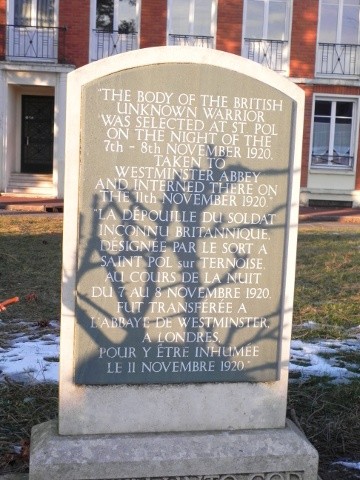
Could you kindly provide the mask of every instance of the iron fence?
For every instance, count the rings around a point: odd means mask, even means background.
[[[132,33],[121,33],[114,31],[98,30],[93,30],[93,38],[94,42],[93,51],[93,60],[97,60],[136,49],[138,48],[138,35],[136,32]]]
[[[287,52],[288,42],[280,40],[256,39],[245,38],[244,41],[247,54],[247,58],[260,64],[272,70],[279,72],[285,72],[287,65]]]
[[[28,26],[6,25],[6,58],[11,59],[49,61],[53,62],[64,61],[65,49],[65,37],[66,27],[48,27]]]
[[[169,34],[169,45],[176,46],[192,46],[210,48],[214,48],[214,38],[211,36],[193,35],[189,35]]]
[[[318,43],[318,52],[317,73],[325,75],[341,75],[358,76],[360,73],[360,45],[352,44],[344,44]]]

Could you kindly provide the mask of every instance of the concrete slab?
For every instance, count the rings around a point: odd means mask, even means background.
[[[30,465],[30,480],[67,480],[139,478],[189,477],[196,476],[196,480],[219,479],[230,476],[230,480],[317,480],[318,453],[293,423],[289,422],[284,429],[274,429],[215,432],[193,432],[179,433],[65,436],[58,435],[56,421],[50,421],[34,427],[32,434]]]

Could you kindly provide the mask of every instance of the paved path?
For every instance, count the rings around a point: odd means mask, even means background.
[[[360,208],[345,208],[305,207],[300,207],[299,221],[300,223],[315,222],[336,222],[344,224],[360,224]]]
[[[19,212],[63,212],[63,199],[46,198],[36,197],[31,197],[13,196],[4,194],[0,194],[0,213]]]

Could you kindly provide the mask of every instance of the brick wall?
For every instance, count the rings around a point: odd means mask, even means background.
[[[313,96],[313,86],[298,85],[305,91],[304,126],[303,136],[302,151],[301,176],[301,187],[306,187],[308,179],[309,159],[310,146],[311,134],[312,102]]]
[[[140,35],[140,48],[144,48],[158,46],[166,46],[167,14],[167,0],[142,0],[141,5]]]
[[[60,44],[59,58],[64,58],[66,63],[72,64],[77,67],[81,67],[89,62],[89,43],[90,21],[90,0],[72,0],[70,9],[69,2],[64,1],[60,1],[59,14],[59,27],[66,27],[65,38],[66,41],[65,50],[63,45]]]
[[[317,37],[319,0],[293,0],[290,63],[290,77],[314,79]],[[61,0],[60,4],[59,19],[59,27],[66,27],[66,47],[60,41],[59,50],[59,57],[69,63],[79,67],[88,63],[89,59],[90,7],[90,0],[72,0],[70,9],[69,2]],[[243,13],[244,0],[218,0],[217,25],[217,36],[216,49],[240,55],[241,49]],[[142,0],[141,5],[140,34],[140,48],[166,45],[167,11],[167,0]],[[306,93],[304,132],[301,177],[301,185],[306,188],[308,177],[309,158],[311,135],[313,94],[318,93],[327,93],[333,95],[360,95],[360,88],[343,86],[307,85],[300,85]],[[0,27],[0,59],[5,59],[5,27]],[[6,0],[0,0],[0,25],[6,25]],[[356,188],[360,190],[360,168],[357,168]],[[360,147],[357,155],[360,160]]]
[[[218,0],[217,31],[216,49],[240,55],[241,51],[243,8],[243,0]]]
[[[290,70],[290,77],[313,78],[314,76],[315,62],[318,20],[317,22],[319,0],[293,0],[293,19],[291,35]]]

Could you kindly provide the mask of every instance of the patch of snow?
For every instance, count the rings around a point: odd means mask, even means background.
[[[347,382],[354,378],[360,378],[360,373],[353,372],[349,369],[352,365],[348,364],[339,366],[338,363],[337,355],[349,352],[354,352],[360,349],[358,340],[347,339],[343,341],[335,340],[320,340],[316,342],[306,342],[299,340],[294,340],[291,342],[290,371],[295,372],[300,372],[302,378],[306,379],[311,376],[327,376],[332,378],[335,383]]]
[[[359,470],[360,470],[360,462],[351,462],[339,461],[337,462],[333,462],[333,464],[336,464],[344,466],[346,468],[354,469]]]
[[[27,337],[21,336],[14,341],[10,349],[5,349],[0,352],[0,378],[4,378],[8,377],[14,380],[24,382],[28,381],[47,382],[57,382],[59,375],[58,369],[59,365],[58,361],[59,355],[59,337],[55,335],[46,335],[46,337],[35,340],[31,340]]]

